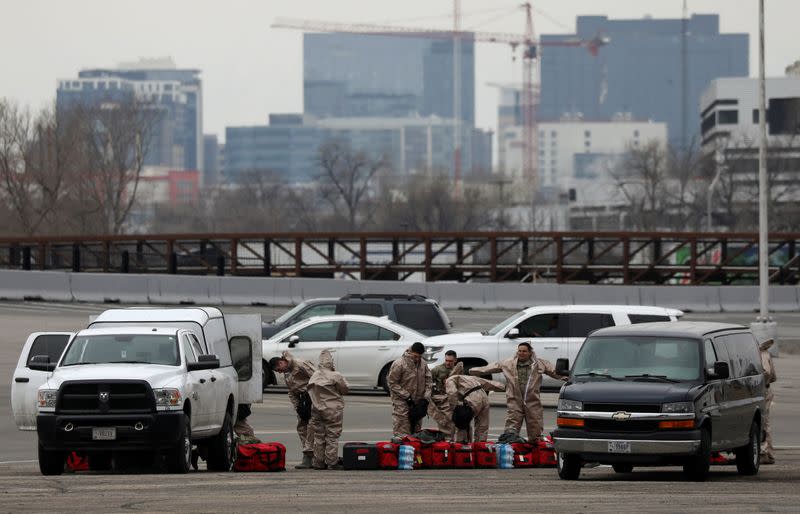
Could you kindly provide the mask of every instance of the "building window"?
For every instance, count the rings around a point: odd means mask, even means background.
[[[707,116],[702,122],[701,127],[701,131],[704,135],[713,128],[716,124],[716,113],[713,112]]]
[[[719,110],[718,113],[718,123],[722,125],[723,124],[738,124],[738,110]]]
[[[591,131],[587,130],[584,133],[585,138],[590,138],[591,136]]]
[[[638,138],[640,134],[639,131],[640,130],[634,130],[634,134],[633,132],[634,138]]]
[[[551,137],[555,138],[556,136],[557,138],[557,132],[555,131],[551,131]]]
[[[584,142],[584,146],[588,148],[589,147],[591,146],[591,141],[588,141],[588,140]]]

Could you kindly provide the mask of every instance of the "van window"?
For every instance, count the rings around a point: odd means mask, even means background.
[[[206,336],[206,342],[210,352],[216,355],[220,362],[220,367],[232,366],[232,362],[230,352],[228,345],[226,330],[222,318],[210,318],[203,328]]]
[[[660,315],[638,314],[628,314],[628,317],[631,323],[631,324],[635,324],[655,322],[667,322],[671,321],[670,317],[666,315]]]
[[[715,362],[719,361],[718,360],[714,347],[710,339],[706,339],[704,342],[704,346],[705,362],[706,368],[713,368]]]
[[[605,327],[614,326],[613,318],[610,314],[600,313],[571,313],[567,315],[568,321],[568,325],[569,337],[578,337],[585,338],[591,332],[597,329]]]
[[[292,323],[296,323],[307,318],[315,316],[319,316],[332,315],[336,313],[336,306],[333,304],[319,304],[311,307],[302,312],[295,317],[292,321]]]
[[[530,317],[517,324],[515,328],[519,330],[520,337],[564,337],[567,335],[566,322],[566,315],[561,315],[557,313],[543,314]]]
[[[427,302],[421,302],[413,304],[395,304],[394,307],[398,323],[418,331],[426,333],[430,333],[433,331],[440,331],[444,333],[448,330],[435,306]]]
[[[41,355],[47,355],[52,363],[58,362],[68,341],[70,336],[66,334],[59,335],[51,334],[47,334],[37,336],[30,348],[26,363],[26,368],[34,356]]]
[[[721,340],[727,349],[729,354],[731,371],[731,376],[735,378],[758,375],[761,371],[760,357],[758,347],[755,339],[751,333],[739,333],[718,337],[717,341]]]
[[[336,305],[336,314],[347,314],[364,315],[378,317],[385,315],[381,306],[382,305],[371,303],[344,303]]]

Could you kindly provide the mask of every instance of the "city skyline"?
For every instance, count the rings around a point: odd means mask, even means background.
[[[211,2],[175,2],[168,4],[144,1],[140,10],[88,0],[52,4],[37,0],[30,2],[3,0],[7,10],[17,21],[0,34],[0,48],[23,48],[3,56],[6,67],[0,97],[7,97],[36,110],[54,101],[58,78],[72,77],[83,69],[115,67],[118,63],[146,58],[172,56],[179,68],[199,68],[204,90],[204,132],[224,138],[225,126],[266,124],[269,114],[303,111],[303,49],[301,32],[269,28],[275,17],[288,16],[358,22],[382,22],[447,29],[451,21],[446,17],[453,4],[444,0],[434,3],[411,0],[401,6],[387,2],[343,0],[334,5],[319,1],[237,2],[220,10],[219,5]],[[629,0],[602,1],[574,0],[566,6],[556,1],[536,2],[535,20],[537,35],[574,33],[577,15],[604,14],[613,19],[638,19],[649,13],[653,18],[681,18],[681,2]],[[497,92],[486,83],[520,81],[520,64],[511,60],[511,53],[505,45],[476,44],[476,126],[496,130]],[[767,55],[767,76],[783,76],[783,69],[800,57],[787,36],[800,6],[790,0],[772,0],[766,5]],[[756,45],[757,2],[753,1],[750,10],[728,2],[689,0],[687,13],[719,13],[721,31],[750,33],[750,76],[758,65]],[[464,28],[521,33],[523,15],[512,10],[519,2],[493,2],[491,8],[479,0],[463,0]],[[87,10],[107,13],[106,20],[125,19],[124,23],[96,24],[96,17],[85,16]],[[481,21],[494,18],[488,9],[509,13],[494,22],[473,27]],[[485,11],[481,16],[469,16],[473,11]],[[426,19],[433,14],[443,15],[436,19]],[[51,14],[41,17],[43,7]]]

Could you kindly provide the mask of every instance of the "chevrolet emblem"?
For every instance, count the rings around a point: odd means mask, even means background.
[[[616,421],[626,421],[630,419],[631,417],[631,413],[623,411],[619,411],[612,414],[611,418],[615,420]]]
[[[108,402],[109,401],[110,393],[105,391],[103,391],[99,393],[99,400],[104,403]]]

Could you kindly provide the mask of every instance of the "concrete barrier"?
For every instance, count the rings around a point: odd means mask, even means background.
[[[676,308],[688,312],[721,312],[719,294],[719,287],[715,286],[639,286],[640,304]]]
[[[562,303],[561,296],[561,287],[556,284],[509,283],[504,284],[495,284],[495,291],[496,307],[504,309],[522,309],[533,306],[540,305],[557,305]]]
[[[427,287],[431,284],[420,282],[402,282],[380,281],[371,280],[373,281],[360,281],[360,294],[397,294],[418,295],[429,296]]]
[[[220,288],[220,277],[167,275],[152,276],[148,284],[148,293],[151,303],[174,304],[216,305],[222,303]]]
[[[494,284],[488,283],[428,283],[427,292],[427,296],[436,300],[444,309],[456,309],[460,308],[473,309],[477,309],[496,308],[496,302]]]
[[[721,310],[727,312],[755,312],[760,309],[759,286],[719,286],[719,291]],[[769,311],[774,312],[789,312],[798,310],[798,298],[797,287],[791,286],[770,286],[768,294]]]
[[[69,274],[65,272],[39,271],[2,270],[0,274],[0,298],[10,300],[34,300],[57,301],[73,301],[70,285]]]
[[[339,280],[306,278],[295,278],[291,279],[275,279],[278,280],[290,280],[291,290],[292,304],[297,304],[307,299],[323,297],[333,297],[337,298],[345,295],[349,293],[353,293],[357,294],[361,292],[360,282],[352,280]]]
[[[561,287],[561,299],[563,304],[584,305],[640,305],[641,301],[640,295],[638,289],[634,287],[611,285],[565,285]]]
[[[156,277],[152,275],[136,274],[75,273],[69,273],[71,290],[71,294],[75,301],[101,303],[105,302],[124,303],[150,303],[148,282]]]
[[[771,286],[769,289],[769,310],[776,312],[797,312],[800,307],[800,292],[796,286]]]
[[[280,298],[280,302],[276,302],[275,293],[275,285],[278,279],[254,277],[223,277],[219,279],[222,303],[226,305],[288,305],[290,302],[290,298]]]

